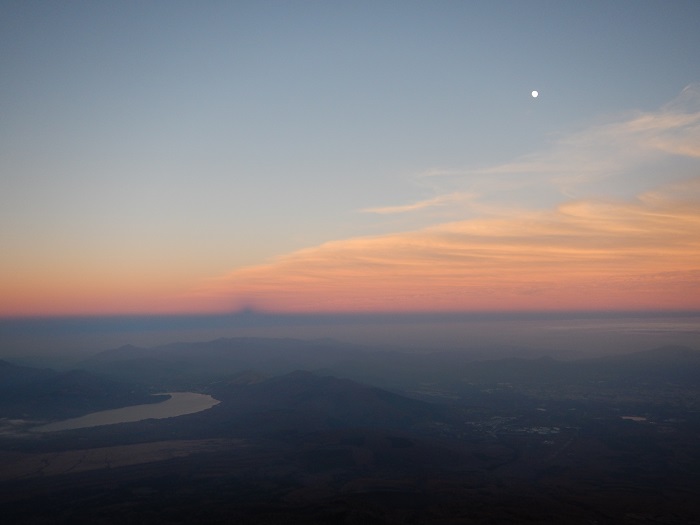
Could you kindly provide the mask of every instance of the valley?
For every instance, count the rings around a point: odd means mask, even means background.
[[[452,369],[443,381],[411,382],[408,378],[422,374],[405,358],[395,374],[385,374],[390,389],[331,374],[352,360],[352,376],[379,359],[389,365],[392,356],[341,353],[336,363],[324,356],[324,367],[276,374],[268,370],[252,371],[236,349],[243,341],[232,341],[230,361],[238,364],[198,381],[171,365],[169,377],[161,372],[149,389],[166,383],[192,387],[220,402],[206,410],[182,416],[46,433],[5,432],[0,439],[0,502],[13,523],[86,523],[98,516],[102,523],[301,523],[550,523],[687,523],[700,512],[696,494],[700,484],[700,412],[698,408],[697,351],[663,349],[626,356],[619,365],[588,360],[574,364],[549,360],[445,361],[440,365]],[[253,358],[264,363],[264,351],[258,349]],[[51,505],[36,506],[33,502],[47,498]],[[268,346],[288,344],[270,340]]]

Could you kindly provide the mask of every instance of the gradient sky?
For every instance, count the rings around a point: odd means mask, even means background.
[[[618,309],[700,309],[700,1],[276,2],[247,2],[2,2],[0,15],[0,316],[228,311],[244,307],[273,311],[395,311]]]

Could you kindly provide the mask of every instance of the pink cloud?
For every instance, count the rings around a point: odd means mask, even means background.
[[[200,297],[227,304],[238,296],[269,309],[297,311],[538,309],[579,308],[700,308],[700,177],[644,194],[634,201],[621,202],[597,200],[571,201],[551,211],[523,212],[507,217],[460,221],[406,233],[334,241],[277,258],[267,264],[240,269],[200,291]]]

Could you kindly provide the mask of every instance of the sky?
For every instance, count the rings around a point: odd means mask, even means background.
[[[233,312],[435,312],[700,310],[700,33],[698,1],[328,2],[251,1],[229,2],[7,2],[0,11],[0,317]]]

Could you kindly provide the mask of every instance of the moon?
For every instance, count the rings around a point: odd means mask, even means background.
[[[531,96],[534,98],[537,98],[539,94],[538,91],[534,90],[531,92]]]

